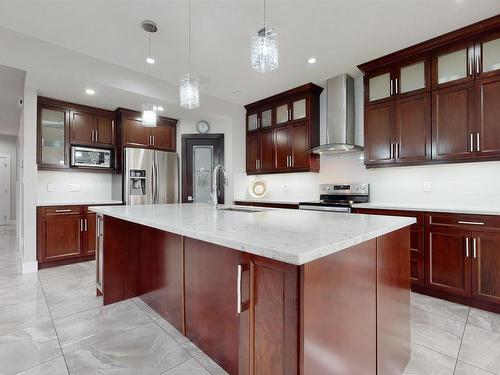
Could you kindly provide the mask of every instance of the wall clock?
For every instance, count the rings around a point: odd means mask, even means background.
[[[209,123],[206,121],[200,121],[196,124],[196,128],[197,130],[200,134],[204,134],[208,133],[210,126],[209,128]]]

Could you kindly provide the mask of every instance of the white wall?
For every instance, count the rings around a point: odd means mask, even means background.
[[[16,171],[17,167],[17,136],[4,135],[0,134],[0,154],[5,154],[10,155],[10,207],[10,220],[16,220],[16,185],[17,175]]]
[[[50,202],[62,203],[95,202],[112,200],[112,175],[107,173],[102,173],[58,171],[38,171],[37,182],[37,203],[52,203]]]
[[[37,185],[36,144],[37,90],[31,87],[25,81],[24,98],[19,135],[19,149],[20,181],[19,187],[20,195],[18,215],[20,216],[18,223],[19,244],[22,257],[22,273],[37,272],[36,249],[36,189]]]

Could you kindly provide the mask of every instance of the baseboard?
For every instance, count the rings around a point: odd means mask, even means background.
[[[28,262],[23,262],[22,265],[22,272],[23,274],[36,273],[38,270],[38,262],[36,261],[30,261]]]

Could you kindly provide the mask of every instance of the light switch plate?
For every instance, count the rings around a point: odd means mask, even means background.
[[[50,183],[48,184],[47,185],[47,191],[49,192],[53,192],[55,191],[55,187],[54,184]]]
[[[81,187],[80,188],[80,184],[69,184],[68,187],[69,191],[72,192],[79,192]]]
[[[432,190],[432,182],[424,182],[423,185],[423,191],[426,192],[431,192]]]

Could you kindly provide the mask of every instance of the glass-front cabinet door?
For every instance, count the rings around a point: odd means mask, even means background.
[[[449,50],[439,52],[433,56],[433,88],[449,86],[466,82],[474,78],[474,49],[472,43],[466,43]]]
[[[500,74],[500,33],[499,33],[480,41],[476,45],[476,73],[483,75],[488,75],[488,76]]]
[[[394,84],[395,86],[395,94],[400,95],[407,95],[429,90],[430,60],[423,58],[425,59],[404,63],[398,66],[396,72],[396,76]]]
[[[268,109],[261,112],[261,114],[260,119],[261,117],[261,128],[267,128],[272,126],[272,109]]]
[[[392,74],[391,70],[387,70],[372,74],[366,77],[366,82],[368,86],[366,98],[367,103],[372,104],[375,102],[381,101],[387,99],[391,99],[394,93]]]
[[[66,141],[68,129],[68,112],[64,109],[53,106],[39,104],[38,113],[38,130],[39,134],[38,139],[38,164],[43,167],[60,168],[65,168],[69,167],[69,159],[66,147]]]
[[[289,107],[288,103],[283,103],[285,104],[278,105],[276,108],[276,124],[282,124],[288,122],[290,117],[289,116]]]
[[[247,114],[247,130],[250,131],[257,130],[258,128],[259,122],[259,118],[257,113]]]
[[[300,98],[302,99],[294,100],[292,103],[292,118],[293,120],[297,120],[306,118],[307,115],[306,110],[306,98]]]

